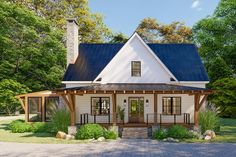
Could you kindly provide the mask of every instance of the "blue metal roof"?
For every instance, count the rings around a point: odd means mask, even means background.
[[[208,76],[200,58],[200,57],[194,44],[147,44],[160,59],[176,78],[180,81],[209,81]],[[75,63],[68,66],[64,76],[63,81],[93,81],[98,75],[105,67],[118,52],[122,48],[124,44],[89,44],[81,43],[79,46],[79,56]]]

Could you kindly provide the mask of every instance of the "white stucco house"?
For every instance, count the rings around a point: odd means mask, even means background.
[[[182,124],[193,124],[198,125],[198,113],[201,105],[203,108],[207,95],[213,92],[205,87],[209,80],[207,74],[197,50],[196,46],[192,44],[153,44],[145,43],[143,39],[135,32],[126,43],[120,44],[114,44],[104,43],[100,44],[80,43],[78,40],[78,26],[74,19],[67,19],[67,68],[62,82],[63,88],[52,91],[43,97],[38,101],[41,105],[41,113],[42,121],[46,121],[45,114],[46,116],[45,103],[47,97],[53,97],[57,96],[61,97],[70,110],[71,116],[71,125],[90,123],[101,123],[115,125],[143,125],[179,123]],[[27,100],[22,105],[24,109],[29,108],[29,98],[33,94],[19,96],[19,98]],[[119,121],[118,110],[118,106],[125,111],[124,121]],[[26,120],[29,120],[29,116],[26,116]],[[30,113],[29,109],[26,113]]]

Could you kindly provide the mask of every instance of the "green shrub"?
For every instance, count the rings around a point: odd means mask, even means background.
[[[67,133],[68,131],[68,127],[70,124],[70,113],[65,109],[61,109],[56,111],[55,112],[52,116],[52,122],[51,120],[52,127],[52,131],[53,133],[57,133],[58,131],[62,131]]]
[[[191,138],[191,134],[189,132],[185,127],[179,125],[175,125],[169,128],[167,133],[168,137],[170,137],[180,139],[187,138]]]
[[[35,133],[51,133],[52,131],[51,123],[40,122],[36,122],[32,124],[31,127],[31,131]]]
[[[101,126],[98,124],[86,124],[82,126],[79,130],[76,135],[76,139],[91,139],[95,138],[96,139],[100,137],[104,136],[105,131],[102,126]]]
[[[207,111],[200,112],[199,115],[199,124],[201,129],[201,133],[203,133],[207,130],[211,130],[218,131],[220,130],[220,124],[219,119],[217,115],[218,114],[212,111],[207,110]]]
[[[116,132],[112,131],[106,131],[105,134],[105,138],[108,139],[117,139],[118,135],[117,136]]]
[[[12,121],[9,125],[9,129],[14,133],[18,133],[31,132],[31,125],[28,123],[26,123],[22,120],[16,120]]]
[[[163,139],[167,137],[167,131],[166,131],[163,129],[160,129],[156,130],[153,134],[153,138],[156,139]]]

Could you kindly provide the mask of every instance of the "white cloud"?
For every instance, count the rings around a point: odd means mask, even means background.
[[[198,8],[200,4],[200,1],[198,0],[194,0],[191,6],[191,8]]]

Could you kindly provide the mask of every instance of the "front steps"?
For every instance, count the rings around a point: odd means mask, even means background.
[[[148,137],[148,128],[146,127],[126,127],[124,128],[123,129],[122,134],[122,138],[127,139],[147,139]]]

